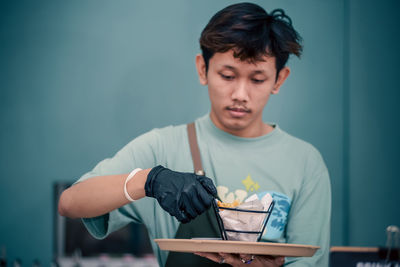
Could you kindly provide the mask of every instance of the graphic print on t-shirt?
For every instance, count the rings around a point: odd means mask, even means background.
[[[287,196],[281,193],[272,191],[264,191],[257,194],[258,198],[260,199],[268,193],[271,195],[275,202],[274,207],[267,224],[267,232],[263,235],[262,239],[274,240],[282,238],[283,232],[287,223],[287,218],[288,214],[291,204],[291,199]]]
[[[223,202],[227,203],[231,203],[235,201],[235,200],[239,200],[239,203],[242,203],[246,198],[248,194],[245,190],[238,189],[233,192],[230,192],[228,187],[224,186],[217,186],[217,189],[218,195]]]
[[[227,186],[223,186],[221,185],[217,186],[218,195],[222,201],[227,203],[231,203],[237,200],[241,203],[245,201],[249,196],[256,194],[259,199],[261,199],[268,193],[271,195],[275,202],[274,208],[271,214],[266,228],[268,230],[264,234],[262,238],[269,240],[274,240],[279,239],[283,237],[283,232],[286,226],[288,213],[291,205],[291,199],[283,193],[272,191],[265,191],[259,192],[260,186],[257,182],[253,180],[249,173],[245,179],[241,181],[245,189],[237,189],[232,192],[230,190]]]
[[[260,188],[259,184],[252,179],[250,174],[245,178],[247,179],[242,180],[242,182],[245,186],[247,191],[256,191]]]

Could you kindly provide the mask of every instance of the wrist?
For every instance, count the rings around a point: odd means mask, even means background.
[[[151,169],[145,169],[143,170],[139,170],[126,184],[126,190],[129,195],[132,199],[137,200],[143,198],[145,195],[145,188],[144,190],[145,183],[147,179],[147,176]]]
[[[153,190],[153,185],[157,176],[161,171],[166,170],[166,168],[160,165],[159,165],[155,167],[148,170],[150,170],[147,174],[147,175],[144,187],[145,191],[145,195],[149,197],[154,197]]]

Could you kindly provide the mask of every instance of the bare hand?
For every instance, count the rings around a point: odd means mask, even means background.
[[[231,266],[238,267],[242,267],[244,266],[249,267],[249,264],[251,264],[251,267],[276,267],[283,266],[285,259],[284,257],[280,256],[257,255],[243,254],[218,253],[217,253],[198,252],[193,254],[207,258],[213,261],[221,264],[224,263],[230,264]]]

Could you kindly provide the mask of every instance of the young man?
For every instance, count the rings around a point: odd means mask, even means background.
[[[255,4],[243,3],[229,6],[215,14],[203,31],[200,40],[202,55],[196,55],[196,64],[200,83],[208,86],[211,108],[210,113],[196,120],[195,125],[202,163],[207,176],[199,176],[193,173],[193,166],[189,147],[186,125],[174,126],[153,130],[133,140],[116,154],[113,158],[102,161],[90,172],[81,177],[77,183],[62,194],[59,204],[60,215],[82,218],[90,233],[97,238],[103,238],[113,231],[131,222],[145,223],[151,239],[160,238],[204,237],[209,234],[216,236],[208,211],[217,194],[224,202],[242,201],[256,193],[260,198],[270,192],[276,203],[268,225],[268,230],[261,240],[321,246],[312,258],[292,258],[210,253],[184,254],[161,251],[153,242],[153,248],[161,266],[211,266],[215,264],[225,263],[235,266],[281,266],[286,259],[286,266],[328,266],[330,218],[330,185],[328,172],[318,151],[309,144],[287,134],[276,125],[263,123],[262,112],[271,94],[277,94],[291,71],[285,65],[290,54],[301,55],[300,37],[292,26],[290,18],[280,9],[269,13]]]

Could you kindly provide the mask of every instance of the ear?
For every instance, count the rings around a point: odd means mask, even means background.
[[[276,81],[273,89],[271,93],[272,94],[278,94],[281,86],[285,81],[289,75],[290,73],[290,69],[289,67],[285,67],[281,69],[278,75],[278,77]]]
[[[207,85],[208,81],[207,80],[207,75],[205,62],[203,57],[201,54],[197,54],[196,57],[196,66],[200,83],[200,84],[205,85]]]

